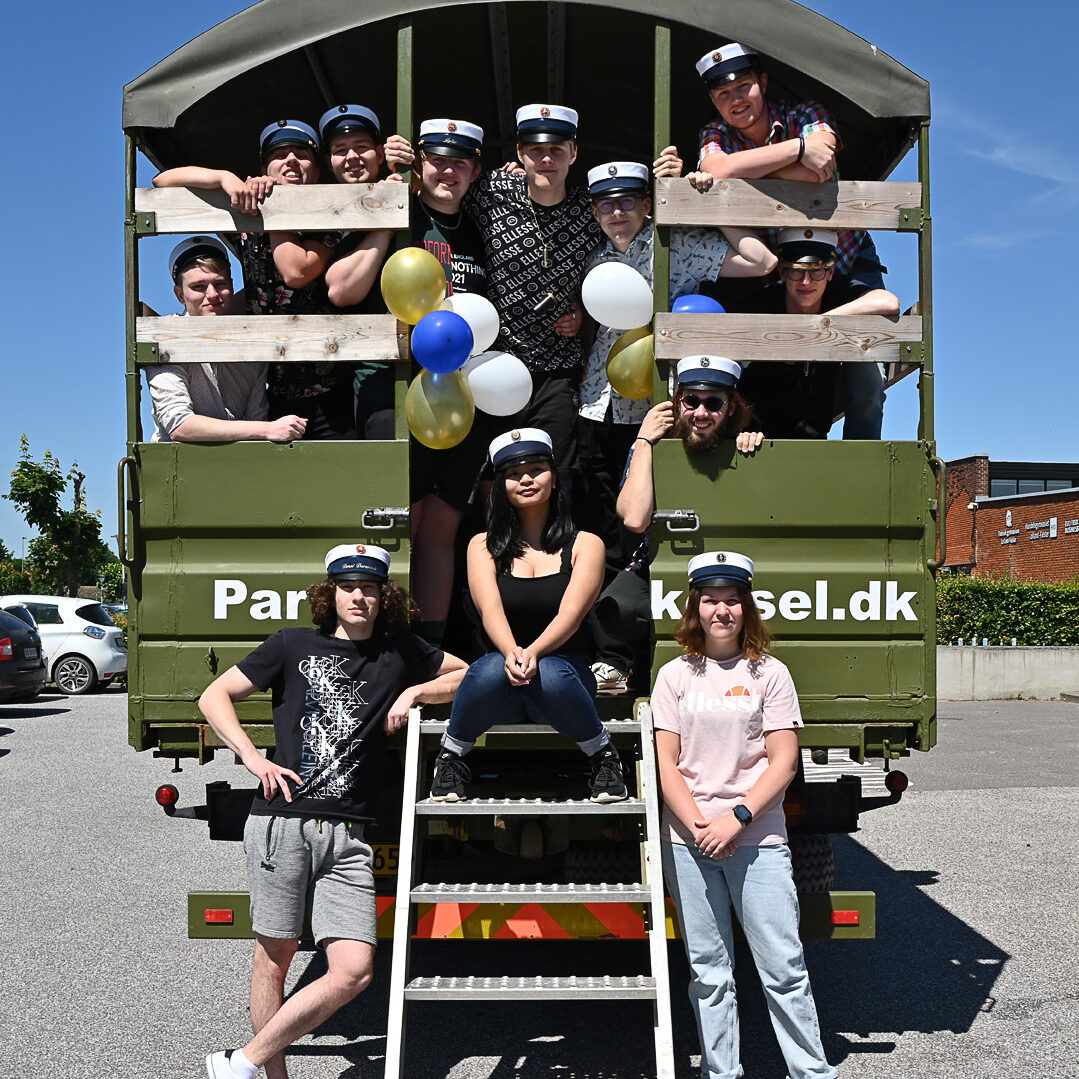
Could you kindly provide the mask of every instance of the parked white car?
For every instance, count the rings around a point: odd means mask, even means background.
[[[0,608],[16,603],[24,605],[34,617],[43,646],[49,657],[49,679],[65,694],[84,694],[106,685],[117,675],[127,671],[127,652],[122,633],[101,604],[91,600],[75,598],[33,595],[11,595],[0,597]]]

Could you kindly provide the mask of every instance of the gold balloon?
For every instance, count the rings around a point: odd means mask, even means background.
[[[640,400],[650,397],[653,391],[654,353],[654,337],[646,326],[628,331],[619,337],[609,352],[606,369],[608,379],[613,388],[626,399]]]
[[[419,247],[407,247],[396,252],[385,262],[381,276],[381,286],[383,298],[388,308],[400,321],[414,325],[426,314],[438,307],[446,293],[447,281],[443,267],[431,253]]]
[[[474,401],[465,376],[460,371],[438,374],[423,369],[412,382],[406,394],[405,405],[406,420],[413,436],[425,446],[437,450],[450,448],[462,442],[472,427],[475,411]]]

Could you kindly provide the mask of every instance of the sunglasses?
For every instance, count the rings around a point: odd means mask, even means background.
[[[617,199],[604,199],[595,203],[594,204],[600,213],[606,215],[612,213],[616,208],[624,212],[628,212],[634,209],[640,201],[638,197],[629,196],[625,196]]]
[[[681,396],[682,407],[692,411],[703,405],[708,412],[721,412],[728,405],[729,398],[712,395],[703,398],[696,393],[688,392]]]

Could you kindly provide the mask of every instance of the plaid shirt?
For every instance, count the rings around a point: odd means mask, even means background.
[[[769,103],[770,131],[767,141],[768,145],[809,135],[814,132],[827,131],[836,136],[838,150],[843,146],[831,114],[823,104],[815,101],[798,102],[783,100],[778,105]],[[754,148],[756,146],[718,117],[700,132],[698,168],[709,154],[718,152],[728,154]],[[838,237],[836,274],[849,274],[863,239],[863,231],[839,230]],[[776,249],[776,230],[766,230],[765,241],[772,250]]]

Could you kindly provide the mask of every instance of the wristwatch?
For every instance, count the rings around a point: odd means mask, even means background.
[[[735,817],[743,827],[747,826],[753,821],[753,813],[743,804],[739,804],[734,807],[732,812]]]

